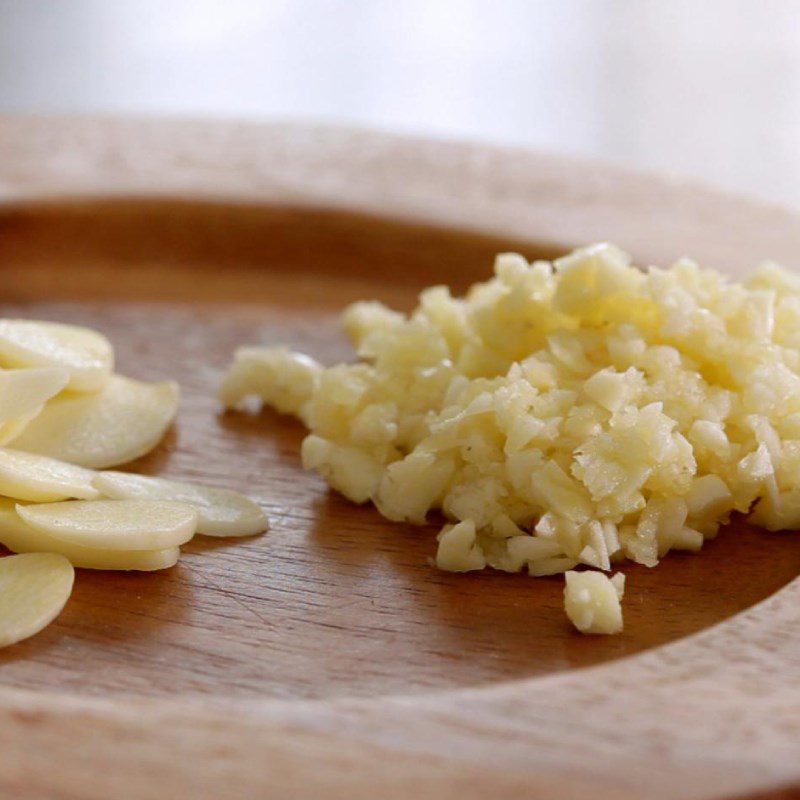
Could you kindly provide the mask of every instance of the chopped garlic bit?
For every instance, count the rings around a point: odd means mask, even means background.
[[[604,570],[627,558],[650,567],[672,549],[697,551],[736,510],[766,528],[800,528],[800,279],[775,265],[766,265],[741,284],[684,258],[668,269],[639,269],[616,247],[601,243],[550,262],[529,263],[519,255],[499,255],[493,278],[455,299],[444,286],[424,290],[417,307],[407,317],[370,301],[346,309],[343,321],[361,360],[324,369],[286,351],[270,349],[256,372],[254,357],[239,355],[223,386],[223,400],[235,402],[247,387],[278,408],[299,415],[311,431],[303,444],[303,464],[320,472],[334,487],[356,502],[372,501],[387,518],[422,524],[431,510],[440,509],[453,522],[440,535],[437,563],[444,569],[478,569],[484,566],[541,575],[567,571],[580,564]]]
[[[486,566],[486,560],[482,551],[476,545],[475,524],[471,521],[464,521],[452,526],[445,526],[439,535],[439,543],[436,558],[436,563],[439,568],[447,571],[460,572],[482,569]]]
[[[591,634],[617,634],[623,629],[621,602],[624,592],[625,576],[619,572],[610,579],[603,572],[589,571],[580,572],[572,570],[565,573],[564,605],[567,616],[580,632]]]
[[[228,408],[236,407],[249,396],[256,395],[264,402],[282,413],[301,415],[302,409],[313,393],[322,368],[315,360],[304,354],[292,352],[282,347],[245,347],[236,351],[234,364],[225,377],[219,391],[220,400]]]

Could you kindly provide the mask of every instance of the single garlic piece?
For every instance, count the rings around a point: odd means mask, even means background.
[[[113,374],[101,391],[95,394],[64,394],[52,400],[14,442],[15,448],[56,458],[89,468],[102,469],[131,461],[146,454],[158,444],[177,413],[179,390],[175,382],[147,383]]]
[[[256,396],[280,412],[302,416],[304,407],[314,391],[323,368],[316,360],[304,354],[293,352],[284,347],[244,347],[236,351],[234,363],[227,373],[220,387],[219,398],[226,408],[237,407],[247,396]]]
[[[87,328],[59,323],[11,319],[0,319],[0,364],[6,367],[61,367],[69,372],[68,388],[74,391],[95,392],[102,388],[112,372],[114,361],[113,349],[108,339],[96,331]]]
[[[119,472],[107,471],[96,474],[93,486],[105,497],[120,500],[144,499],[151,500],[169,500],[190,504],[198,511],[197,533],[205,535],[220,537],[248,536],[264,532],[268,529],[268,520],[262,509],[247,497],[235,491],[174,481],[162,478]]]
[[[64,556],[53,553],[28,553],[0,558],[0,647],[8,646],[32,636],[40,631],[56,618],[63,608],[71,593],[74,579],[74,568]]]
[[[594,634],[615,634],[621,632],[623,628],[622,608],[620,602],[624,593],[624,575],[620,572],[610,579],[604,573],[596,571],[576,571],[572,570],[565,573],[564,605],[567,616],[580,632]]]
[[[174,566],[179,559],[180,549],[176,546],[153,550],[123,550],[81,546],[52,536],[29,525],[18,515],[15,500],[0,497],[0,543],[15,553],[57,553],[67,558],[74,567],[99,570],[143,571],[156,571]]]
[[[16,504],[17,512],[24,521],[37,530],[70,543],[86,547],[125,550],[154,550],[177,546],[190,540],[196,532],[197,512],[195,508],[186,504],[167,501],[123,500],[97,500],[93,501],[73,501],[28,505]]]
[[[80,499],[96,499],[100,493],[93,487],[92,482],[96,473],[91,470],[49,457],[8,448],[0,448],[0,495],[33,502],[49,502],[73,498]]]
[[[69,379],[69,374],[65,369],[45,367],[47,368],[15,369],[0,369],[0,423],[5,423],[27,417],[31,418],[39,413],[45,403],[61,391],[66,385]]]

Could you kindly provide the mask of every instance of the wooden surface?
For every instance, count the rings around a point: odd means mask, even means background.
[[[134,466],[144,471],[247,490],[269,510],[273,528],[266,536],[233,543],[197,539],[175,569],[147,576],[80,572],[72,600],[57,622],[33,640],[0,652],[0,790],[10,797],[484,797],[713,797],[755,792],[774,797],[800,779],[800,584],[800,543],[794,534],[766,534],[735,524],[697,556],[671,555],[654,571],[627,565],[626,630],[621,637],[583,638],[570,630],[561,607],[562,582],[499,574],[447,575],[428,567],[436,530],[387,523],[372,508],[355,508],[298,468],[301,425],[270,413],[251,416],[220,414],[213,392],[234,347],[243,343],[284,341],[328,361],[350,357],[335,316],[345,302],[370,295],[407,308],[421,286],[444,281],[461,288],[487,274],[497,249],[544,255],[599,238],[612,239],[644,260],[662,263],[684,252],[734,272],[764,257],[800,262],[800,225],[790,214],[686,185],[528,154],[304,128],[144,122],[9,120],[0,122],[0,313],[81,322],[106,332],[117,346],[119,369],[139,378],[178,378],[184,393],[178,423],[158,451]]]

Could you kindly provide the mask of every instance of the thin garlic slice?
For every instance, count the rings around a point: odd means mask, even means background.
[[[72,498],[83,499],[96,499],[99,495],[98,490],[93,487],[92,482],[96,474],[94,471],[49,457],[8,448],[0,448],[0,495],[17,499],[38,502],[50,502]]]
[[[58,539],[27,524],[17,513],[15,501],[7,498],[0,498],[0,543],[15,553],[46,552],[57,553],[67,558],[75,567],[100,570],[154,571],[172,567],[178,560],[180,553],[178,546],[155,550],[115,550],[86,547]]]
[[[198,513],[197,533],[216,537],[248,536],[264,532],[268,529],[268,520],[261,508],[246,496],[234,491],[184,483],[160,478],[128,473],[106,471],[96,475],[93,485],[103,496],[119,500],[134,499],[172,500],[196,506]]]
[[[0,445],[4,445],[19,437],[31,421],[40,414],[44,407],[43,404],[28,413],[2,423],[0,423]]]
[[[52,366],[63,367],[69,371],[69,389],[76,391],[92,392],[100,390],[110,376],[114,362],[113,349],[108,339],[98,332],[82,327],[58,323],[13,319],[0,319],[0,364],[7,367],[33,367]]]
[[[192,505],[168,501],[124,500],[75,501],[28,505],[17,504],[16,509],[20,517],[35,529],[61,540],[85,547],[118,550],[154,550],[177,546],[190,540],[196,531],[197,511]]]
[[[146,383],[113,374],[101,391],[95,394],[64,394],[48,403],[42,412],[14,442],[15,448],[56,458],[89,468],[102,469],[131,461],[147,453],[158,444],[177,412],[179,389],[175,382]]]
[[[54,553],[28,553],[0,558],[0,647],[11,645],[36,634],[56,618],[63,608],[71,593],[74,579],[74,568],[64,556]]]
[[[46,401],[58,394],[66,385],[69,379],[69,373],[62,368],[40,368],[0,370],[0,423],[6,423],[38,412]]]

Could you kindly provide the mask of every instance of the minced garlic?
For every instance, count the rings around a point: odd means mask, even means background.
[[[304,465],[319,471],[332,486],[357,503],[372,501],[387,518],[422,524],[431,509],[440,509],[453,522],[439,534],[438,566],[459,571],[486,567],[542,575],[565,572],[580,564],[606,571],[626,558],[651,567],[671,549],[697,551],[736,510],[768,529],[800,528],[800,277],[767,263],[741,284],[684,259],[667,269],[639,269],[615,246],[604,244],[582,249],[551,263],[509,254],[497,256],[494,278],[456,299],[442,286],[426,289],[409,317],[374,302],[356,303],[344,313],[345,328],[357,349],[359,362],[323,368],[311,359],[276,347],[241,350],[220,395],[229,406],[251,393],[302,419],[311,431],[302,448]]]
[[[567,615],[570,620],[581,633],[596,634],[615,634],[621,632],[623,627],[622,611],[620,602],[624,593],[625,576],[619,572],[610,579],[603,572],[593,571],[580,572],[572,570],[565,573],[564,605]]]

